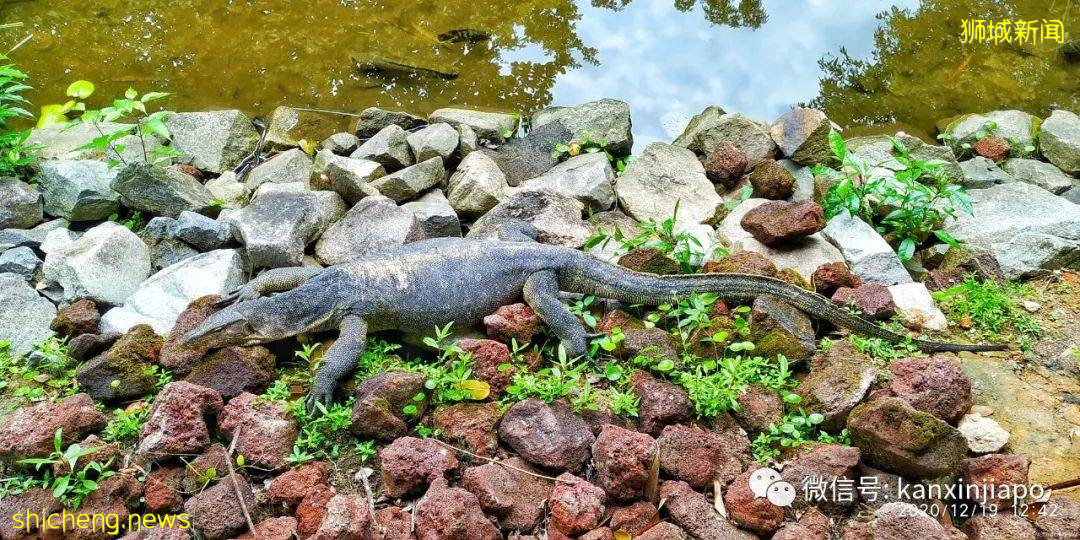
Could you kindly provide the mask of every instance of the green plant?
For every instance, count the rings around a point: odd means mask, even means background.
[[[823,206],[827,220],[846,211],[871,224],[896,247],[899,259],[903,262],[910,260],[917,248],[933,235],[939,240],[959,248],[958,242],[947,232],[940,229],[947,217],[955,217],[958,211],[970,214],[972,209],[969,197],[960,185],[950,184],[941,163],[913,160],[905,144],[896,137],[889,137],[896,154],[894,159],[904,167],[891,175],[873,176],[879,165],[872,165],[853,159],[839,133],[830,132],[829,143],[835,158],[842,165],[839,171],[823,165],[815,166],[814,173],[831,177],[835,181],[826,194]]]
[[[357,442],[354,446],[353,450],[355,454],[359,456],[362,462],[367,462],[376,456],[377,452],[375,446],[375,441],[371,440],[367,440],[365,441]]]
[[[0,479],[0,500],[21,494],[31,489],[40,487],[45,488],[49,486],[42,480],[29,475],[19,474]]]
[[[605,139],[596,136],[587,130],[579,134],[570,141],[566,143],[559,143],[554,146],[551,153],[551,157],[556,160],[562,160],[569,157],[574,157],[583,154],[603,152],[617,173],[623,172],[628,164],[628,159],[622,158],[616,158],[607,151],[607,143]]]
[[[87,462],[81,469],[75,469],[79,459],[92,454],[100,449],[96,447],[84,448],[78,443],[71,444],[66,449],[62,449],[62,429],[58,428],[54,435],[54,452],[44,458],[29,458],[20,460],[16,463],[33,465],[36,471],[40,471],[43,466],[49,466],[45,481],[52,490],[52,495],[71,507],[78,508],[84,498],[98,488],[98,481],[111,476],[115,473],[106,469],[111,464],[111,460],[104,464],[94,461]],[[69,473],[60,475],[51,476],[52,465],[62,465]]]
[[[584,362],[575,363],[573,359],[569,359],[564,349],[559,345],[556,361],[532,373],[522,369],[516,370],[506,391],[507,399],[517,401],[530,397],[535,397],[543,401],[548,402],[567,397],[580,388],[584,388],[585,374],[588,365]],[[578,408],[582,408],[586,401],[578,397],[575,404]]]
[[[147,223],[140,211],[133,211],[130,215],[122,219],[119,213],[113,213],[108,217],[108,221],[119,223],[133,232],[138,232],[144,230]]]
[[[149,414],[149,406],[125,410],[115,410],[113,414],[113,418],[106,426],[102,433],[102,438],[107,441],[119,443],[132,442],[140,435],[143,426]]]
[[[14,382],[13,396],[35,401],[45,398],[50,399],[72,395],[78,391],[78,385],[75,376],[75,368],[68,353],[66,338],[51,337],[36,345],[31,354],[18,358],[11,357],[6,346],[0,347],[0,371],[5,381],[0,386],[1,390]]]
[[[697,272],[712,253],[704,253],[706,250],[698,238],[686,231],[679,231],[676,227],[679,204],[677,201],[672,216],[658,223],[652,219],[637,222],[642,231],[633,237],[628,237],[617,226],[611,234],[600,230],[588,238],[585,243],[584,249],[588,250],[598,246],[603,247],[613,240],[619,244],[619,253],[624,253],[634,249],[643,248],[657,249],[675,260],[683,273]],[[713,252],[722,256],[727,256],[727,249],[719,244],[713,248]]]
[[[1004,330],[1011,330],[1019,335],[1023,347],[1027,348],[1033,339],[1041,335],[1038,324],[1017,305],[1017,299],[1030,295],[1030,289],[1027,285],[1006,281],[998,282],[993,280],[981,281],[977,280],[974,275],[968,275],[962,283],[948,289],[932,293],[934,298],[946,313],[963,328],[970,328],[981,337],[992,340],[998,340]]]
[[[31,130],[12,130],[8,125],[8,120],[17,117],[33,118],[33,115],[20,105],[29,103],[21,94],[32,87],[24,83],[28,76],[17,68],[6,56],[0,54],[0,176],[22,176],[28,166],[35,160],[29,153],[37,148],[26,144]]]
[[[66,93],[71,99],[62,105],[48,105],[43,108],[38,128],[66,121],[67,128],[82,123],[91,124],[99,136],[76,150],[98,150],[105,154],[110,167],[129,164],[124,157],[125,145],[118,142],[125,137],[135,134],[140,145],[143,162],[157,164],[168,163],[180,153],[166,144],[153,147],[147,144],[147,138],[155,136],[165,141],[171,140],[171,134],[165,123],[165,119],[174,112],[166,110],[149,112],[148,105],[171,95],[164,92],[148,92],[141,95],[133,88],[128,88],[122,98],[114,99],[111,106],[96,110],[88,108],[85,100],[94,93],[95,87],[90,81],[80,80],[69,85]],[[79,118],[67,121],[67,115],[73,112],[82,112]],[[126,124],[115,127],[114,123],[134,120],[134,124]],[[106,134],[105,128],[113,129]]]
[[[441,328],[435,327],[435,337],[429,336],[423,339],[424,344],[436,350],[438,354],[437,364],[420,365],[418,370],[428,377],[424,387],[432,392],[435,403],[450,403],[471,400],[479,400],[486,399],[490,393],[489,384],[483,381],[471,379],[473,363],[470,355],[455,343],[446,345],[447,338],[452,334],[452,322]]]
[[[294,465],[317,459],[332,459],[338,457],[342,449],[351,439],[348,428],[351,423],[353,397],[344,403],[335,403],[326,408],[320,403],[315,404],[319,414],[313,416],[308,414],[304,400],[300,398],[289,403],[288,409],[297,421],[299,433],[291,454],[285,460]]]
[[[785,403],[798,403],[799,397],[790,391],[796,384],[786,358],[780,354],[774,361],[760,356],[746,357],[739,355],[716,360],[706,360],[702,361],[689,370],[675,372],[671,378],[686,389],[698,415],[705,418],[717,416],[725,412],[739,409],[738,398],[750,384],[759,384],[771,390],[778,392]]]
[[[824,417],[819,413],[808,413],[800,408],[785,415],[779,425],[771,424],[767,430],[758,434],[751,444],[752,454],[758,462],[765,463],[780,457],[784,448],[797,448],[813,441],[827,443],[851,444],[850,436],[846,428],[836,435],[830,434],[820,429],[820,424],[824,421]]]

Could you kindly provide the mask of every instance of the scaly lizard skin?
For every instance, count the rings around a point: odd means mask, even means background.
[[[226,301],[240,300],[213,315],[181,340],[188,346],[209,348],[267,343],[307,332],[340,329],[340,337],[329,350],[307,402],[310,409],[317,402],[328,406],[338,382],[349,373],[365,346],[367,333],[391,329],[425,334],[452,321],[456,327],[474,327],[497,308],[523,298],[561,341],[571,358],[585,354],[589,334],[557,296],[560,291],[593,295],[633,304],[656,305],[695,293],[713,293],[726,300],[749,300],[760,295],[771,295],[813,316],[854,331],[895,343],[906,339],[839,308],[825,297],[773,278],[741,274],[705,274],[661,276],[631,271],[573,249],[530,242],[485,241],[455,238],[440,238],[417,242],[323,270],[300,268],[277,269],[264,273]],[[915,340],[923,352],[1004,350],[1005,345],[971,345]],[[266,298],[262,294],[285,291]]]

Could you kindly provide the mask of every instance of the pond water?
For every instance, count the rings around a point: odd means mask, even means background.
[[[98,84],[98,99],[121,94],[126,87],[175,92],[168,106],[176,110],[239,108],[263,116],[280,104],[353,112],[375,105],[424,113],[448,105],[529,112],[550,104],[573,104],[602,97],[617,97],[631,103],[638,143],[671,139],[687,117],[712,104],[769,121],[800,102],[823,108],[833,120],[849,129],[873,122],[878,130],[904,129],[913,134],[932,137],[936,120],[962,112],[1018,107],[1040,115],[1055,107],[1080,109],[1080,63],[1068,60],[1059,44],[960,44],[961,19],[1061,19],[1066,32],[1080,30],[1080,5],[1074,0],[910,0],[898,2],[806,0],[489,0],[485,2],[454,0],[171,0],[15,0],[0,6],[0,21],[24,23],[0,34],[4,51],[31,33],[33,37],[11,55],[32,77],[35,104],[62,102],[65,86],[78,78]],[[360,67],[394,68],[363,72]]]

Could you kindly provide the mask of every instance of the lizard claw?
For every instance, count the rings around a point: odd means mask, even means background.
[[[213,304],[213,307],[220,308],[236,303],[257,299],[259,295],[257,291],[249,285],[245,285],[233,291],[229,294]]]
[[[317,388],[313,388],[310,393],[306,401],[306,407],[308,416],[314,418],[324,413],[332,402],[333,394],[333,390],[324,390]]]

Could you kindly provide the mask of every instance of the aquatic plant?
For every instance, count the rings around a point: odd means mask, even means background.
[[[21,94],[32,87],[24,83],[29,76],[16,68],[7,56],[0,54],[0,176],[21,176],[27,167],[34,162],[34,157],[29,154],[34,149],[27,142],[31,130],[14,130],[9,127],[8,120],[14,118],[33,118],[32,114],[20,105],[30,103]]]

